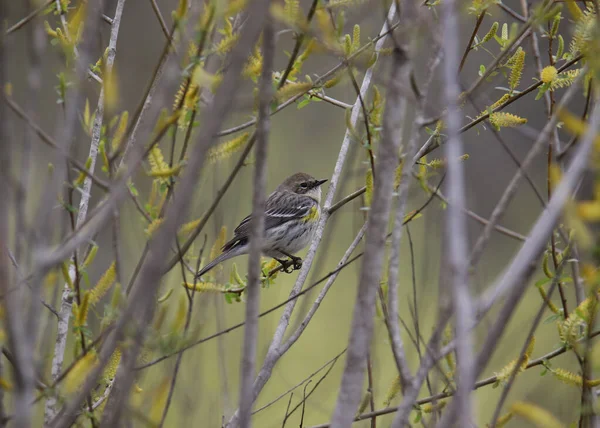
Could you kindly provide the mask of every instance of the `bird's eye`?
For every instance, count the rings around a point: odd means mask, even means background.
[[[301,188],[306,189],[308,187],[308,183],[306,182],[302,182],[300,185]]]

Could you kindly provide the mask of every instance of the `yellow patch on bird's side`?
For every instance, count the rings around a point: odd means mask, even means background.
[[[318,220],[319,216],[319,211],[317,207],[315,206],[313,206],[308,214],[301,219],[305,222],[314,221]]]

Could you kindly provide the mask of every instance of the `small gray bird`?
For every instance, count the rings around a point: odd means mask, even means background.
[[[305,173],[297,173],[284,180],[266,200],[265,223],[265,230],[263,244],[263,254],[278,260],[286,268],[289,263],[282,260],[287,257],[291,259],[295,269],[300,268],[302,259],[293,255],[311,243],[320,215],[321,185],[328,180],[318,180]],[[221,254],[201,269],[197,276],[201,276],[223,261],[249,252],[250,216],[243,219],[234,232],[234,237],[223,246]]]

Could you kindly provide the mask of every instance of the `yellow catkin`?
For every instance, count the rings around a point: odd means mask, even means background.
[[[493,110],[501,106],[502,105],[511,98],[510,94],[506,93],[508,94],[505,94],[497,101],[490,106],[490,109]]]
[[[538,285],[537,287],[540,294],[542,298],[546,303],[548,307],[553,313],[557,314],[561,313],[559,309],[548,297],[545,290],[544,291],[543,285]]]
[[[13,385],[11,381],[3,377],[0,377],[0,388],[5,391],[12,391],[13,387]]]
[[[72,369],[68,373],[64,381],[64,391],[69,394],[75,392],[85,381],[90,372],[95,368],[98,363],[98,359],[96,354],[92,352],[89,352],[76,362]]]
[[[113,353],[106,366],[105,367],[103,377],[104,382],[107,384],[115,378],[121,359],[122,353],[121,355],[121,350],[117,348]]]
[[[95,286],[88,292],[89,296],[89,302],[92,306],[98,303],[102,297],[106,295],[115,281],[116,279],[116,265],[114,261],[104,273]]]
[[[178,333],[182,331],[184,326],[186,317],[187,309],[187,299],[185,295],[182,295],[180,298],[178,308],[172,323],[171,328],[171,332],[178,334]]]
[[[542,82],[545,83],[549,83],[555,80],[558,74],[558,73],[557,69],[553,66],[547,66],[541,71],[540,76]]]
[[[163,170],[159,171],[151,171],[148,175],[155,178],[166,179],[179,175],[183,167],[184,166],[180,164],[173,167],[169,167]]]
[[[577,204],[577,213],[583,220],[591,222],[596,222],[600,221],[600,201],[584,201]]]
[[[517,364],[517,359],[515,359],[509,363],[498,372],[496,373],[497,381],[504,382],[508,380],[515,368],[516,362]],[[517,370],[517,374],[525,370],[526,369],[533,351],[535,344],[535,339],[533,336],[530,342],[529,342],[524,355],[522,362]]]
[[[511,71],[509,79],[509,85],[511,89],[515,89],[518,85],[520,81],[524,67],[525,61],[525,51],[520,47],[511,59],[512,65]]]
[[[77,310],[77,316],[75,317],[74,324],[75,327],[83,327],[86,323],[90,305],[90,294],[88,291],[83,297],[79,306]]]
[[[313,82],[289,82],[284,86],[280,89],[279,89],[275,95],[276,100],[281,103],[297,95],[305,93],[309,91],[313,86]]]
[[[515,415],[519,416],[540,428],[564,428],[562,423],[559,422],[549,411],[531,403],[522,402],[518,402],[513,404],[511,411]]]
[[[183,224],[180,228],[178,232],[179,235],[187,235],[194,231],[198,226],[202,220],[202,218]]]
[[[162,223],[165,220],[162,218],[158,218],[151,221],[153,222],[149,224],[145,230],[145,231],[148,236],[152,236],[156,231]]]
[[[397,376],[393,381],[388,390],[386,394],[386,397],[384,401],[384,406],[388,407],[393,399],[397,396],[401,389],[401,381],[399,376]]]
[[[484,36],[481,40],[479,44],[481,44],[485,43],[490,40],[495,36],[497,32],[499,27],[499,23],[497,21],[492,24],[492,25],[489,31]]]
[[[507,127],[515,127],[527,123],[527,118],[522,118],[513,114],[504,112],[495,112],[490,115],[489,120],[492,125],[497,129]]]
[[[186,288],[200,293],[211,292],[223,293],[227,292],[224,286],[219,285],[212,282],[197,282],[196,284],[187,282],[183,282],[182,285]]]
[[[68,262],[63,262],[61,265],[61,269],[63,276],[63,278],[69,287],[70,289],[74,289],[74,286],[71,278],[69,274]]]
[[[219,232],[219,234],[216,240],[211,249],[211,253],[210,254],[211,260],[215,258],[220,254],[221,250],[225,244],[226,243],[227,233],[227,228],[226,226],[222,226]]]
[[[557,369],[550,369],[551,373],[564,383],[575,386],[582,386],[583,381],[581,376],[564,369],[559,368]]]
[[[509,412],[503,415],[504,416],[499,417],[496,423],[496,428],[501,428],[505,426],[512,418],[513,417],[513,413],[511,412]]]
[[[91,265],[92,261],[93,262],[98,251],[98,247],[99,246],[95,245],[90,249],[90,251],[83,263],[82,268],[85,268]]]
[[[112,150],[115,151],[119,149],[122,143],[127,129],[129,116],[128,111],[124,111],[121,115],[116,129],[113,136],[112,143]]]
[[[150,151],[148,155],[148,159],[151,169],[151,173],[158,174],[164,171],[169,169],[169,165],[165,161],[162,152],[158,146],[154,146]],[[162,182],[168,183],[168,179],[161,179]]]
[[[247,141],[249,137],[249,133],[244,133],[232,139],[218,145],[210,150],[208,155],[208,159],[210,163],[215,163],[226,159],[230,157],[235,153],[239,151],[243,148]]]

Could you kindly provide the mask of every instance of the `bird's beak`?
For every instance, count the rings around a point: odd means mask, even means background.
[[[321,180],[317,180],[316,182],[316,186],[314,187],[317,187],[328,181],[327,179],[323,179]]]

